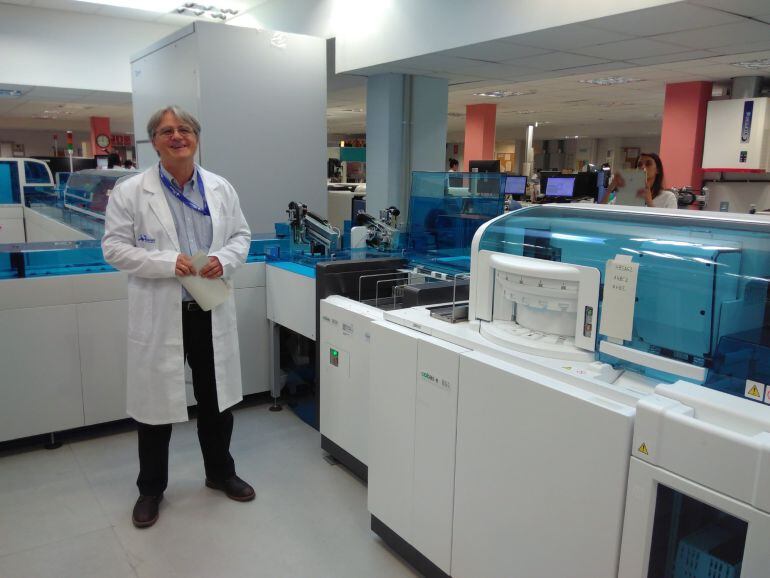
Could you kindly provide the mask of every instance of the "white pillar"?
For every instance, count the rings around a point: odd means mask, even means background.
[[[367,213],[377,216],[380,210],[394,205],[401,210],[403,220],[407,217],[411,174],[412,170],[431,171],[445,171],[446,138],[448,103],[448,80],[442,79],[393,74],[369,76],[367,86]]]

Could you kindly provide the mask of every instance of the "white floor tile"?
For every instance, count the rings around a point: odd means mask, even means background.
[[[100,529],[109,527],[109,522],[68,446],[50,451],[44,449],[0,457],[0,556],[46,544]]]
[[[0,576],[7,578],[100,578],[107,576],[114,578],[128,578],[136,576],[128,561],[126,554],[112,530],[108,528],[65,539],[45,545],[0,557]]]
[[[72,538],[89,530],[87,522],[110,525],[130,569],[139,577],[248,576],[334,578],[416,576],[370,531],[365,486],[342,467],[329,465],[323,458],[319,433],[302,422],[287,408],[283,412],[269,413],[267,404],[236,411],[231,449],[239,475],[256,487],[257,500],[241,504],[203,486],[204,474],[194,421],[175,425],[171,441],[169,483],[156,526],[139,531],[131,525],[130,513],[137,496],[135,481],[138,470],[135,431],[78,442],[50,454],[35,452],[0,459],[0,508],[9,508],[32,471],[37,485],[70,499],[48,497],[47,506],[68,502],[74,494],[82,503],[88,497],[90,516],[62,528],[63,513],[41,508],[34,522],[19,533],[14,524],[4,524],[5,510],[0,509],[0,536],[14,533],[13,549],[34,547],[33,533],[49,523],[53,529],[45,533],[45,544],[69,535],[70,539],[59,543],[74,564],[82,552],[84,576],[99,575],[94,568],[102,568],[107,576],[119,575],[120,564],[111,561],[113,546],[103,548],[108,554],[90,554],[77,544],[108,539],[97,532]],[[0,559],[14,565],[20,553]],[[45,560],[40,558],[41,575],[46,576]],[[31,504],[22,500],[26,512],[34,511]],[[4,566],[0,565],[0,576],[5,577]]]

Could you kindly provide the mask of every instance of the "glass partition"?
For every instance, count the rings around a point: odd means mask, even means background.
[[[415,171],[412,176],[407,238],[407,256],[415,262],[450,272],[466,272],[470,270],[470,251],[473,238],[478,228],[492,218],[504,213],[504,193],[505,174],[497,173],[465,173],[423,172]]]

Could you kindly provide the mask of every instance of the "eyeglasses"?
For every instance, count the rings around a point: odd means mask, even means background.
[[[172,138],[175,132],[179,134],[182,137],[186,138],[190,137],[194,134],[194,130],[190,127],[184,125],[179,127],[164,127],[160,129],[155,132],[156,136],[166,139]]]

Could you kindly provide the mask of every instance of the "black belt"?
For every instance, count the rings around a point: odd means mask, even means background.
[[[203,311],[197,302],[193,301],[182,301],[182,307],[183,311],[192,312],[198,312]]]

